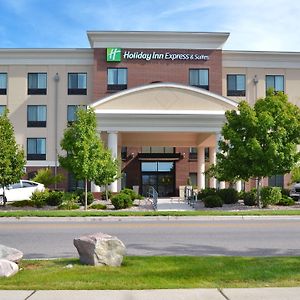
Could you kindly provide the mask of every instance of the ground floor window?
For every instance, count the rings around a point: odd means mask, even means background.
[[[158,197],[167,197],[174,196],[175,192],[175,162],[171,161],[153,161],[149,162],[141,162],[141,173],[142,179],[141,177],[142,187],[142,194],[146,197],[148,193],[151,186],[158,192]]]
[[[283,189],[284,185],[284,175],[275,175],[271,177],[269,177],[268,181],[268,185],[272,187],[282,187]]]
[[[73,174],[71,173],[69,173],[68,178],[68,191],[74,191],[79,189],[84,190],[85,188],[84,180],[77,180]]]

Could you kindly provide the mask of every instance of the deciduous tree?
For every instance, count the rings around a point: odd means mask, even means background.
[[[17,144],[15,139],[13,127],[8,117],[9,110],[8,112],[7,108],[1,116],[0,114],[0,186],[3,190],[3,199],[5,205],[5,191],[4,187],[15,182],[19,181],[24,173],[24,169],[26,162],[23,149]]]
[[[110,167],[108,158],[108,153],[98,135],[96,129],[96,118],[94,110],[91,108],[86,109],[77,109],[77,119],[65,130],[63,140],[62,138],[61,145],[62,149],[66,151],[66,156],[59,156],[59,161],[61,166],[73,173],[77,180],[85,180],[85,209],[87,209],[87,181],[99,181],[101,170],[109,169]]]
[[[258,199],[260,207],[260,187],[262,178],[268,176],[290,172],[292,168],[299,159],[299,154],[296,148],[297,144],[300,144],[300,109],[295,105],[289,102],[287,96],[281,92],[276,93],[272,90],[268,90],[266,97],[258,100],[252,108],[245,100],[239,104],[237,112],[234,110],[226,112],[226,122],[222,129],[223,140],[219,142],[220,151],[217,155],[216,175],[222,180],[235,181],[240,179],[244,180],[248,180],[252,177],[256,178],[258,190]]]

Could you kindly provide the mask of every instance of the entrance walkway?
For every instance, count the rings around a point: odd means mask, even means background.
[[[177,197],[172,197],[170,198],[158,198],[157,203],[157,211],[191,211],[196,210],[179,198]]]

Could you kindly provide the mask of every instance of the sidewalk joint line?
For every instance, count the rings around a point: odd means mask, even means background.
[[[36,290],[34,290],[31,294],[24,299],[25,300],[27,300],[38,291]]]
[[[231,299],[227,297],[221,288],[219,288],[217,289],[226,300],[230,300]]]

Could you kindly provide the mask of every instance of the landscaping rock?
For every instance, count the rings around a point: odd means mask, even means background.
[[[8,277],[14,275],[18,272],[19,268],[17,264],[11,261],[4,259],[0,259],[0,277]]]
[[[9,247],[0,244],[0,259],[3,259],[18,263],[22,258],[23,257],[23,253],[20,251],[14,248]]]
[[[97,233],[95,234],[89,235],[74,239],[74,246],[76,247],[80,257],[80,261],[85,264],[97,266],[120,266],[126,251],[126,248],[122,241],[117,238],[118,237],[108,235],[103,233]]]

